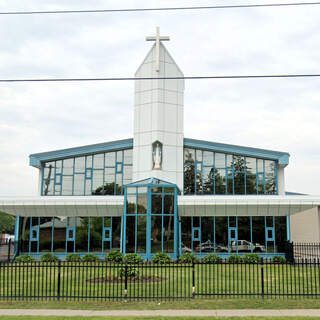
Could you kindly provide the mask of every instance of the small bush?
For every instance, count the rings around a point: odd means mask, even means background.
[[[205,256],[202,260],[203,262],[208,263],[218,263],[222,261],[222,259],[219,255],[215,254],[209,254]]]
[[[81,259],[79,255],[74,253],[72,254],[67,255],[66,260],[68,262],[77,262],[81,261]]]
[[[241,257],[239,255],[234,254],[230,255],[227,259],[227,262],[232,263],[240,263],[241,261]]]
[[[19,256],[15,258],[15,262],[30,262],[34,261],[34,257],[30,255],[26,254]]]
[[[260,259],[259,255],[254,253],[247,253],[242,256],[242,261],[245,263],[259,263]]]
[[[152,259],[152,262],[158,264],[163,264],[170,263],[171,259],[171,258],[168,254],[164,253],[158,253],[154,255]]]
[[[105,260],[109,262],[119,263],[123,261],[124,257],[122,253],[119,251],[114,250],[112,251],[111,251],[106,255]]]
[[[197,256],[195,254],[189,253],[186,253],[182,254],[179,258],[179,262],[184,263],[190,263],[197,262],[198,260]]]
[[[125,255],[123,260],[129,264],[135,264],[142,263],[143,261],[142,257],[136,253],[130,253],[126,255]]]
[[[133,279],[138,279],[139,277],[139,270],[137,268],[133,267],[127,267],[127,274],[128,278]],[[119,269],[118,277],[121,278],[125,278],[125,267],[123,267]]]
[[[272,262],[277,263],[286,263],[286,259],[284,257],[280,256],[275,256],[272,258]]]
[[[85,262],[94,262],[99,261],[99,257],[93,254],[87,254],[83,256],[81,260]]]
[[[43,254],[41,257],[41,261],[44,262],[56,262],[58,261],[58,257],[55,255],[51,253],[45,253],[47,254]]]

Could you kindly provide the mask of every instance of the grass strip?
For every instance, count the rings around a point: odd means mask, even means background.
[[[157,301],[151,301],[147,302],[143,301],[113,302],[70,301],[27,301],[0,301],[0,309],[47,309],[92,310],[157,310],[180,309],[186,310],[199,309],[211,310],[222,309],[271,309],[275,310],[280,309],[320,309],[320,299],[233,299],[196,299],[194,300]]]

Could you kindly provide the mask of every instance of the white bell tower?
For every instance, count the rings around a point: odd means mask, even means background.
[[[147,37],[146,41],[156,41],[135,74],[135,78],[149,78],[142,80],[135,80],[134,134],[133,155],[133,181],[141,180],[147,178],[154,177],[159,178],[178,185],[181,191],[183,187],[183,120],[184,79],[163,79],[166,78],[180,78],[184,76],[179,68],[161,41],[169,40],[169,37],[160,37],[159,27],[157,27],[156,37]]]

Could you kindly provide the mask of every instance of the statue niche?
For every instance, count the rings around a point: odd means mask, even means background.
[[[152,145],[152,157],[153,165],[152,169],[155,170],[161,170],[162,168],[162,143],[157,140]]]

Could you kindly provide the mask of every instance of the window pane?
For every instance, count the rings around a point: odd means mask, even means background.
[[[213,152],[205,151],[203,151],[203,165],[206,166],[213,166]]]
[[[104,154],[95,154],[93,160],[93,168],[96,169],[102,169],[104,166]]]
[[[215,167],[218,168],[225,168],[225,154],[219,153],[215,153]]]
[[[115,165],[115,152],[108,152],[110,153],[106,153],[106,161],[105,165],[109,167],[114,167]]]
[[[124,150],[124,161],[123,159],[124,164],[127,164],[132,165],[133,161],[132,160],[132,149],[126,149],[128,150]]]
[[[73,176],[63,176],[62,183],[62,195],[72,195],[72,186]]]
[[[84,173],[85,169],[85,157],[76,157],[75,160],[75,172]]]
[[[256,174],[256,158],[252,158],[246,157],[246,166],[247,174]]]
[[[216,169],[215,172],[215,194],[224,194],[226,193],[225,180],[225,169]]]
[[[73,158],[71,159],[67,159],[63,160],[63,175],[72,175],[73,173],[73,164],[74,160]]]

